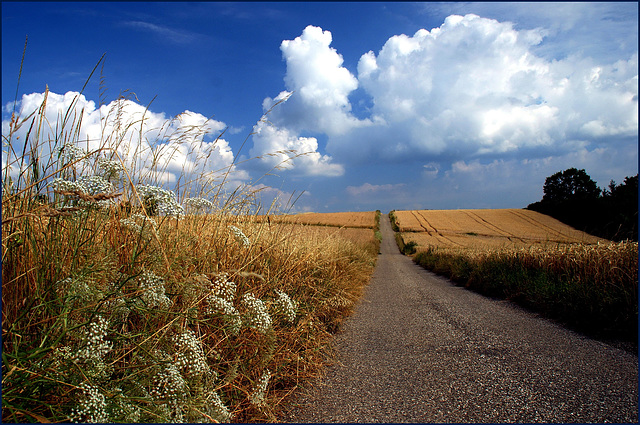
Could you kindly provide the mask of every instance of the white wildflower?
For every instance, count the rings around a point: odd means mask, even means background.
[[[271,376],[271,372],[267,370],[262,375],[254,387],[252,393],[249,398],[251,403],[257,406],[263,406],[265,403],[266,390]]]
[[[108,329],[108,322],[103,316],[98,316],[95,321],[88,324],[82,347],[76,352],[75,357],[83,361],[101,362],[103,356],[111,350],[112,344],[105,340]]]
[[[89,195],[104,194],[109,194],[114,192],[115,188],[112,183],[97,175],[93,175],[91,176],[84,176],[75,181],[70,181],[59,178],[55,178],[50,184],[55,190],[69,192],[78,192]],[[102,200],[95,202],[89,202],[81,199],[77,202],[82,206],[89,206],[94,204],[100,207],[105,208],[112,204],[115,200],[111,199]]]
[[[80,159],[86,156],[88,153],[74,144],[66,143],[59,149],[60,157],[64,163],[72,162]]]
[[[111,193],[115,191],[113,184],[106,180],[102,176],[95,175],[91,176],[84,176],[79,180],[86,189],[85,192],[91,195],[94,195],[100,193]]]
[[[228,273],[220,273],[215,280],[212,285],[212,294],[230,302],[234,301],[237,285],[233,282],[228,280]]]
[[[224,422],[228,422],[231,418],[231,414],[219,396],[216,392],[212,392],[207,395],[208,407],[208,411],[209,415],[215,420],[221,423]]]
[[[160,187],[148,185],[137,185],[136,188],[143,200],[152,204],[155,205],[156,209],[155,213],[159,215],[174,216],[172,217],[180,218],[184,216],[184,207],[177,202],[175,193]]]
[[[204,198],[187,198],[183,200],[183,204],[192,208],[197,211],[202,211],[211,210],[214,208],[214,204],[210,201]]]
[[[111,160],[104,157],[101,157],[96,160],[97,166],[102,170],[103,176],[110,180],[118,177],[120,173],[125,170],[123,166],[120,161],[115,160]]]
[[[72,409],[72,416],[74,420],[82,422],[93,423],[105,423],[110,421],[106,410],[107,404],[104,396],[96,386],[84,382],[79,385],[79,389],[83,392],[78,402],[78,406]]]
[[[175,343],[177,351],[176,367],[188,374],[194,374],[199,375],[204,373],[208,373],[210,369],[206,361],[206,358],[201,341],[196,336],[194,332],[189,329],[186,329],[175,337]]]
[[[207,308],[204,313],[208,315],[216,314],[220,314],[224,315],[225,320],[229,325],[231,333],[235,335],[240,331],[242,324],[242,320],[239,313],[230,301],[227,300],[214,295],[210,295],[206,297],[207,304]]]
[[[162,399],[166,399],[173,400],[185,397],[188,390],[187,383],[174,363],[168,362],[158,374],[154,378],[154,385],[149,394],[157,400]]]
[[[151,308],[160,307],[168,308],[172,303],[165,293],[164,280],[152,273],[145,271],[138,279],[140,288],[144,291],[141,297],[147,307]]]
[[[229,229],[231,230],[239,245],[246,247],[250,246],[251,244],[250,240],[247,237],[240,229],[235,226],[230,226]]]
[[[90,302],[98,299],[102,297],[102,293],[93,285],[90,286],[82,276],[77,276],[73,277],[68,277],[60,281],[56,282],[54,286],[61,297],[68,297],[68,300],[72,302],[77,300],[81,302]]]
[[[296,315],[297,306],[297,302],[293,300],[285,293],[277,290],[278,298],[276,302],[276,307],[279,313],[283,315],[285,319],[290,323],[294,322]]]
[[[86,192],[86,189],[81,182],[77,181],[71,181],[62,179],[58,177],[53,180],[49,185],[56,190],[63,191],[78,191],[83,193]]]
[[[140,408],[128,402],[121,389],[117,387],[113,390],[114,394],[111,411],[111,421],[116,422],[135,423],[139,422],[141,414]]]
[[[262,333],[266,333],[271,326],[272,321],[265,305],[262,300],[255,298],[252,294],[248,293],[243,296],[243,301],[247,308],[248,313],[245,317],[245,325]]]
[[[142,232],[144,228],[150,228],[157,229],[157,224],[155,220],[140,213],[134,213],[130,217],[120,220],[120,224],[124,227],[129,229],[136,233]]]

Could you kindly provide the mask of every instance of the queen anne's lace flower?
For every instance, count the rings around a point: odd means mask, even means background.
[[[157,224],[155,220],[140,213],[134,213],[130,217],[120,220],[120,224],[125,227],[137,233],[142,232],[143,228],[150,228],[157,229]]]
[[[165,399],[172,400],[181,399],[185,397],[188,390],[187,384],[180,372],[176,364],[169,362],[164,365],[162,370],[155,376],[154,385],[149,394],[157,400],[161,400]]]
[[[229,302],[233,302],[237,288],[237,285],[233,282],[228,280],[228,273],[220,273],[212,284],[212,294]]]
[[[139,278],[139,287],[144,291],[141,298],[148,308],[162,307],[166,308],[171,305],[171,301],[165,294],[164,280],[160,277],[157,276],[152,273],[145,271]]]
[[[66,192],[78,192],[89,195],[106,194],[110,194],[114,192],[115,188],[112,183],[97,175],[93,175],[91,176],[84,176],[75,181],[70,181],[59,178],[55,178],[49,185],[56,190]],[[77,202],[82,206],[87,206],[95,204],[103,208],[110,206],[115,201],[112,199],[106,199],[95,202],[89,202],[81,199]]]
[[[76,352],[76,358],[85,361],[99,361],[111,350],[112,346],[106,339],[108,328],[108,321],[101,316],[98,316],[95,321],[88,325],[82,348]]]
[[[239,245],[246,247],[250,246],[251,244],[250,240],[249,240],[243,232],[238,228],[234,226],[230,226],[229,229],[231,230]]]
[[[249,398],[251,403],[258,406],[263,406],[265,403],[266,388],[267,390],[268,383],[271,377],[271,372],[267,370],[262,375],[254,387],[252,393]]]
[[[79,385],[79,389],[82,391],[82,395],[78,401],[78,406],[72,409],[72,416],[74,420],[82,422],[93,423],[105,423],[110,421],[106,409],[107,405],[105,397],[96,386],[84,382]]]
[[[297,302],[293,300],[285,293],[277,290],[278,298],[276,302],[276,307],[278,311],[289,323],[293,323],[296,316]]]
[[[66,163],[75,161],[80,159],[87,155],[87,152],[80,148],[75,144],[65,143],[60,149],[60,158]]]
[[[217,314],[215,313],[224,315],[225,321],[228,323],[231,333],[235,335],[240,331],[242,324],[242,320],[239,313],[232,303],[225,299],[210,294],[207,298],[207,308],[204,313],[208,315]]]
[[[214,208],[214,204],[210,201],[206,199],[202,198],[187,198],[183,200],[183,204],[192,208],[198,211],[212,210]]]
[[[177,351],[176,367],[180,370],[184,370],[186,374],[195,374],[197,375],[209,372],[210,369],[206,361],[206,357],[201,342],[196,336],[194,332],[189,329],[186,329],[176,336],[175,343]]]
[[[272,322],[271,318],[263,301],[248,293],[243,296],[243,301],[247,308],[247,314],[245,317],[245,325],[262,333],[266,333],[271,326]]]
[[[137,185],[136,188],[142,198],[156,203],[157,207],[157,214],[176,217],[176,218],[180,218],[184,216],[184,207],[177,202],[175,193],[160,187],[148,185]]]
[[[208,412],[211,417],[221,423],[224,422],[229,422],[231,415],[228,409],[224,404],[219,396],[216,392],[212,392],[207,395],[208,407]]]
[[[111,160],[104,157],[101,157],[96,160],[97,165],[101,170],[104,176],[109,180],[118,177],[120,173],[124,171],[124,168],[120,161],[115,160]]]

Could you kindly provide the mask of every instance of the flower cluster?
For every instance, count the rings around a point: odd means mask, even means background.
[[[155,380],[154,385],[149,394],[156,399],[163,399],[174,400],[183,398],[186,396],[188,389],[187,383],[181,374],[176,364],[171,362],[167,362],[159,373],[155,375]]]
[[[175,343],[177,351],[176,367],[180,370],[184,370],[186,374],[194,374],[198,375],[206,373],[210,371],[202,345],[201,341],[197,338],[194,332],[189,329],[186,329],[175,337]]]
[[[235,283],[228,280],[228,275],[222,272],[211,285],[210,294],[206,297],[207,307],[204,313],[209,315],[218,313],[224,315],[226,320],[230,326],[231,334],[238,334],[242,325],[242,321],[238,312],[233,304],[237,287]]]
[[[134,213],[130,217],[120,220],[120,224],[124,227],[129,229],[136,233],[141,233],[144,228],[152,227],[153,229],[157,229],[157,224],[155,220],[140,213]]]
[[[239,245],[246,247],[250,246],[250,241],[242,231],[238,228],[234,226],[230,226],[229,228],[234,235],[235,238]]]
[[[84,382],[79,385],[79,389],[83,392],[78,402],[78,406],[72,409],[72,416],[76,421],[91,423],[105,423],[110,421],[106,410],[107,404],[104,396],[96,386]]]
[[[257,406],[263,406],[265,403],[265,398],[267,386],[269,381],[271,377],[271,371],[266,370],[262,375],[254,387],[252,393],[249,398],[251,403]]]
[[[223,315],[229,326],[231,333],[235,335],[240,331],[242,324],[242,320],[238,312],[231,302],[213,295],[209,295],[207,298],[207,308],[204,313],[209,315],[218,313]]]
[[[212,418],[220,423],[227,422],[231,419],[231,414],[219,396],[216,392],[210,392],[206,398],[208,402],[208,413]]]
[[[59,178],[55,178],[50,184],[55,190],[69,192],[77,192],[90,195],[103,194],[109,194],[114,192],[115,188],[112,183],[97,175],[93,175],[91,176],[84,176],[75,181],[70,181]],[[89,202],[80,198],[79,203],[82,206],[92,205],[94,203],[101,207],[107,207],[113,203],[113,199],[105,199],[95,202]]]
[[[108,321],[101,316],[98,316],[95,322],[93,322],[88,325],[83,347],[75,354],[76,358],[86,361],[101,361],[102,357],[110,351],[112,347],[111,343],[107,342],[105,339],[107,335],[108,327]]]
[[[214,204],[210,201],[206,199],[202,198],[186,198],[183,202],[184,205],[191,207],[196,210],[201,211],[207,210],[211,210],[214,208]]]
[[[175,193],[157,186],[145,185],[137,185],[136,188],[144,201],[154,205],[158,209],[154,212],[160,215],[172,216],[178,218],[182,218],[185,214],[184,207],[177,202]]]
[[[289,323],[293,323],[296,317],[297,303],[296,301],[291,299],[286,293],[277,290],[278,298],[275,304],[277,310]]]
[[[271,326],[272,320],[263,301],[257,298],[252,294],[248,293],[243,296],[243,301],[247,308],[248,313],[245,317],[245,325],[262,333],[266,333]]]
[[[65,162],[72,162],[80,159],[86,156],[87,152],[83,150],[74,144],[65,143],[60,149],[60,158]]]
[[[120,161],[112,160],[108,159],[104,157],[99,157],[96,162],[97,166],[102,170],[103,176],[110,180],[118,177],[120,173],[121,173],[125,170],[123,166]]]
[[[54,287],[56,288],[59,296],[68,298],[68,300],[72,303],[76,300],[83,302],[90,302],[102,296],[102,294],[96,289],[90,286],[86,283],[85,279],[81,277],[68,277],[55,283]]]
[[[123,298],[118,296],[109,300],[105,303],[105,310],[111,312],[111,319],[117,322],[125,322],[127,319],[131,311],[127,303]]]
[[[50,184],[55,190],[64,191],[76,191],[84,193],[86,189],[83,184],[79,181],[69,181],[58,177],[53,180]]]
[[[228,301],[233,302],[236,293],[237,285],[233,282],[228,280],[228,273],[220,273],[217,277],[215,281],[212,285],[212,294],[218,297]]]
[[[113,390],[115,394],[111,409],[111,421],[116,422],[135,423],[139,422],[141,414],[140,408],[128,402],[124,396],[120,388],[117,387]]]
[[[168,307],[172,303],[165,293],[164,280],[152,273],[145,271],[138,279],[140,288],[145,292],[142,295],[142,299],[147,307],[151,308],[160,307]]]
[[[86,188],[85,192],[91,195],[94,195],[100,193],[111,193],[115,191],[113,184],[106,180],[101,176],[95,175],[90,176],[83,176],[80,180],[81,184]]]

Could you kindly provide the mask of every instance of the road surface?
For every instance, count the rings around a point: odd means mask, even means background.
[[[375,272],[363,298],[336,338],[336,362],[327,369],[324,377],[292,400],[288,410],[278,419],[283,422],[543,422],[638,422],[638,360],[636,355],[577,334],[504,301],[490,299],[460,287],[419,267],[398,252],[388,217],[381,218],[382,245]]]

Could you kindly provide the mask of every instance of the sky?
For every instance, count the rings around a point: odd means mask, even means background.
[[[120,95],[127,99],[120,113],[131,124],[145,114],[144,132],[139,127],[118,147],[140,168],[151,162],[151,149],[139,149],[139,144],[159,145],[165,165],[154,177],[169,188],[181,181],[180,173],[233,170],[230,185],[250,185],[261,190],[262,201],[267,207],[274,196],[290,212],[321,212],[423,209],[522,208],[542,198],[545,178],[568,168],[584,169],[601,188],[638,173],[638,2],[583,3],[287,2],[188,3],[104,2],[6,2],[2,3],[2,132],[6,136],[14,107],[24,117],[41,105],[48,86],[46,115],[50,123],[74,101],[83,118],[81,136],[88,143],[105,131],[118,131],[105,121]],[[180,135],[186,125],[200,130],[188,141]],[[26,36],[28,41],[20,78],[19,74]]]

